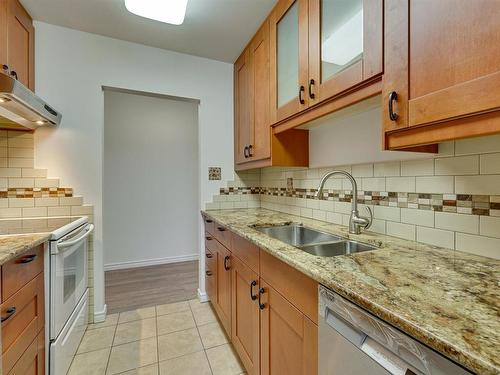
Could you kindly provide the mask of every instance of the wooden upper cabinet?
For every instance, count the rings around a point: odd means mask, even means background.
[[[34,30],[31,17],[17,0],[0,0],[0,64],[8,66],[11,73],[15,72],[20,82],[34,91]]]
[[[235,163],[240,164],[246,162],[248,157],[248,146],[251,142],[250,138],[251,118],[251,107],[252,109],[250,86],[250,73],[249,50],[245,50],[235,63],[234,66],[234,106],[235,128],[234,136],[235,138]]]
[[[251,120],[250,132],[249,155],[249,159],[253,161],[265,159],[271,157],[271,139],[270,116],[270,103],[269,99],[270,91],[269,46],[269,22],[267,19],[252,40],[249,47],[250,63],[250,79],[251,97],[253,104],[250,116]]]
[[[469,1],[465,0],[442,1],[422,0],[385,0],[385,63],[383,85],[383,121],[385,134],[385,147],[393,149],[491,133],[500,132],[500,29],[498,21],[500,17],[500,2],[488,0]],[[392,114],[389,106],[392,102]]]
[[[344,92],[382,73],[383,44],[383,5],[382,0],[309,0],[309,79],[307,93],[310,105],[315,104]]]
[[[280,0],[270,15],[270,72],[271,122],[275,123],[287,118],[296,113],[308,107],[308,100],[306,89],[308,78],[308,0]]]

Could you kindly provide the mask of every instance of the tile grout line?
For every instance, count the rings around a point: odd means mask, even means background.
[[[203,343],[200,332],[199,331],[199,327],[194,317],[194,313],[191,305],[189,302],[189,307],[192,315],[195,322],[195,326],[198,333],[198,335],[202,344],[203,352],[207,361],[211,374],[213,375],[213,370],[210,362],[208,356],[207,351]],[[208,301],[204,303],[210,303]]]
[[[108,369],[111,356],[114,342],[118,325],[119,319],[119,315],[118,318],[117,323],[114,328],[113,338],[112,341],[111,346],[109,349],[108,359],[106,363],[105,374],[107,374]]]

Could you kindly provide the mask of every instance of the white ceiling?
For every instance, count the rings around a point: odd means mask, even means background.
[[[277,1],[275,0],[188,0],[185,22],[178,27],[133,15],[126,10],[123,0],[21,0],[21,2],[35,20],[110,37],[222,61],[233,63]]]

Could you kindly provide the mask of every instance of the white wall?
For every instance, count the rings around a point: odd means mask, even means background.
[[[63,114],[62,124],[56,129],[40,129],[35,134],[35,162],[37,167],[48,168],[52,176],[60,177],[63,184],[74,187],[77,194],[83,195],[86,202],[94,205],[96,230],[95,239],[95,308],[98,313],[104,310],[103,248],[102,231],[103,119],[104,115],[102,86],[108,86],[199,99],[200,202],[203,207],[226,181],[233,178],[233,99],[232,65],[113,39],[35,21],[36,92]],[[223,172],[222,181],[207,181],[207,166],[221,166]],[[200,218],[198,232],[201,243],[202,228]],[[204,278],[200,278],[200,287],[204,291]]]
[[[310,160],[310,168],[325,167],[402,160],[411,159],[428,158],[429,154],[382,150],[381,126],[381,97],[377,96],[352,106],[321,119],[308,126],[310,130],[309,138]]]
[[[198,135],[198,102],[163,98],[115,91],[106,89],[104,93],[104,154],[103,177],[103,220],[104,264],[105,270],[126,268],[186,260],[198,259],[198,238],[192,234],[197,232],[199,201]]]

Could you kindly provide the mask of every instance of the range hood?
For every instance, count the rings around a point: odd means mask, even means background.
[[[50,125],[54,126],[59,125],[62,117],[61,113],[59,113],[17,80],[10,76],[0,72],[0,128],[23,129],[34,129],[46,125]]]

